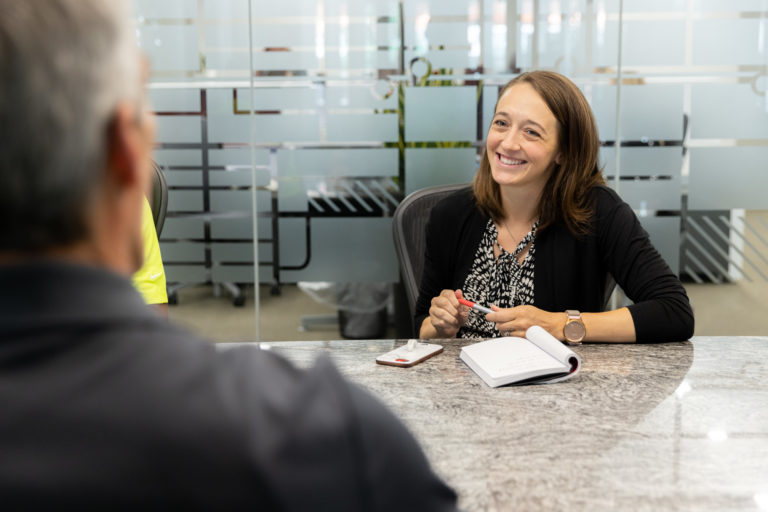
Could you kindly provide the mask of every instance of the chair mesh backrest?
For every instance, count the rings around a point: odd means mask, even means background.
[[[157,163],[153,162],[152,193],[149,200],[158,239],[162,230],[167,210],[168,198],[168,187],[163,173],[160,167]]]
[[[395,247],[399,263],[401,275],[412,318],[413,316],[423,269],[425,248],[425,230],[432,207],[444,197],[457,190],[469,187],[469,184],[454,184],[426,188],[411,193],[402,201],[395,211],[393,217],[393,232]]]

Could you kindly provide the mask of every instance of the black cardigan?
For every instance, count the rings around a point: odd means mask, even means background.
[[[561,221],[537,233],[535,243],[534,306],[546,311],[554,312],[577,309],[583,312],[597,312],[602,311],[606,282],[610,273],[633,304],[628,307],[634,322],[637,342],[684,341],[693,335],[694,320],[692,310],[684,287],[652,245],[647,234],[629,206],[609,187],[600,186],[593,189],[594,214],[591,231],[581,238],[575,237]],[[431,299],[445,289],[459,289],[463,287],[489,218],[477,206],[471,188],[458,191],[443,199],[432,209],[426,231],[425,264],[415,311],[416,331],[428,315]]]

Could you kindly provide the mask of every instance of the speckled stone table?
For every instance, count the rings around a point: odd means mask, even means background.
[[[557,384],[490,388],[459,359],[460,340],[444,340],[445,352],[415,367],[407,369],[375,365],[375,357],[403,343],[392,340],[272,343],[270,348],[302,366],[308,366],[319,353],[328,353],[347,377],[369,389],[401,417],[420,441],[437,473],[459,492],[461,508],[472,511],[613,510],[688,510],[705,511],[768,510],[768,337],[698,337],[689,342],[642,345],[585,345],[575,349],[584,360],[582,372],[571,380]]]

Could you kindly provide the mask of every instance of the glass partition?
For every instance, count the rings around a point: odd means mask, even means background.
[[[403,305],[391,232],[391,212],[408,193],[430,185],[469,182],[474,175],[499,88],[518,73],[532,69],[553,69],[568,75],[582,88],[596,115],[602,143],[601,158],[608,181],[635,210],[663,257],[685,282],[697,313],[696,334],[767,334],[768,324],[758,315],[768,304],[768,179],[762,165],[768,145],[766,91],[766,9],[763,1],[640,0],[330,0],[277,2],[190,0],[163,2],[136,0],[138,39],[152,62],[151,96],[158,118],[157,161],[163,166],[170,186],[168,219],[160,239],[172,298],[171,316],[218,340],[334,339],[344,335],[403,336],[402,323],[394,322]],[[344,331],[355,320],[367,322],[367,330]]]

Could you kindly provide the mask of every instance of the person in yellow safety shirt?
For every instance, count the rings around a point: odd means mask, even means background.
[[[145,198],[142,214],[142,235],[144,247],[144,264],[133,276],[134,287],[140,292],[146,303],[152,305],[155,310],[164,316],[168,315],[167,305],[168,301],[166,286],[166,281],[163,264],[152,212],[148,200]]]

